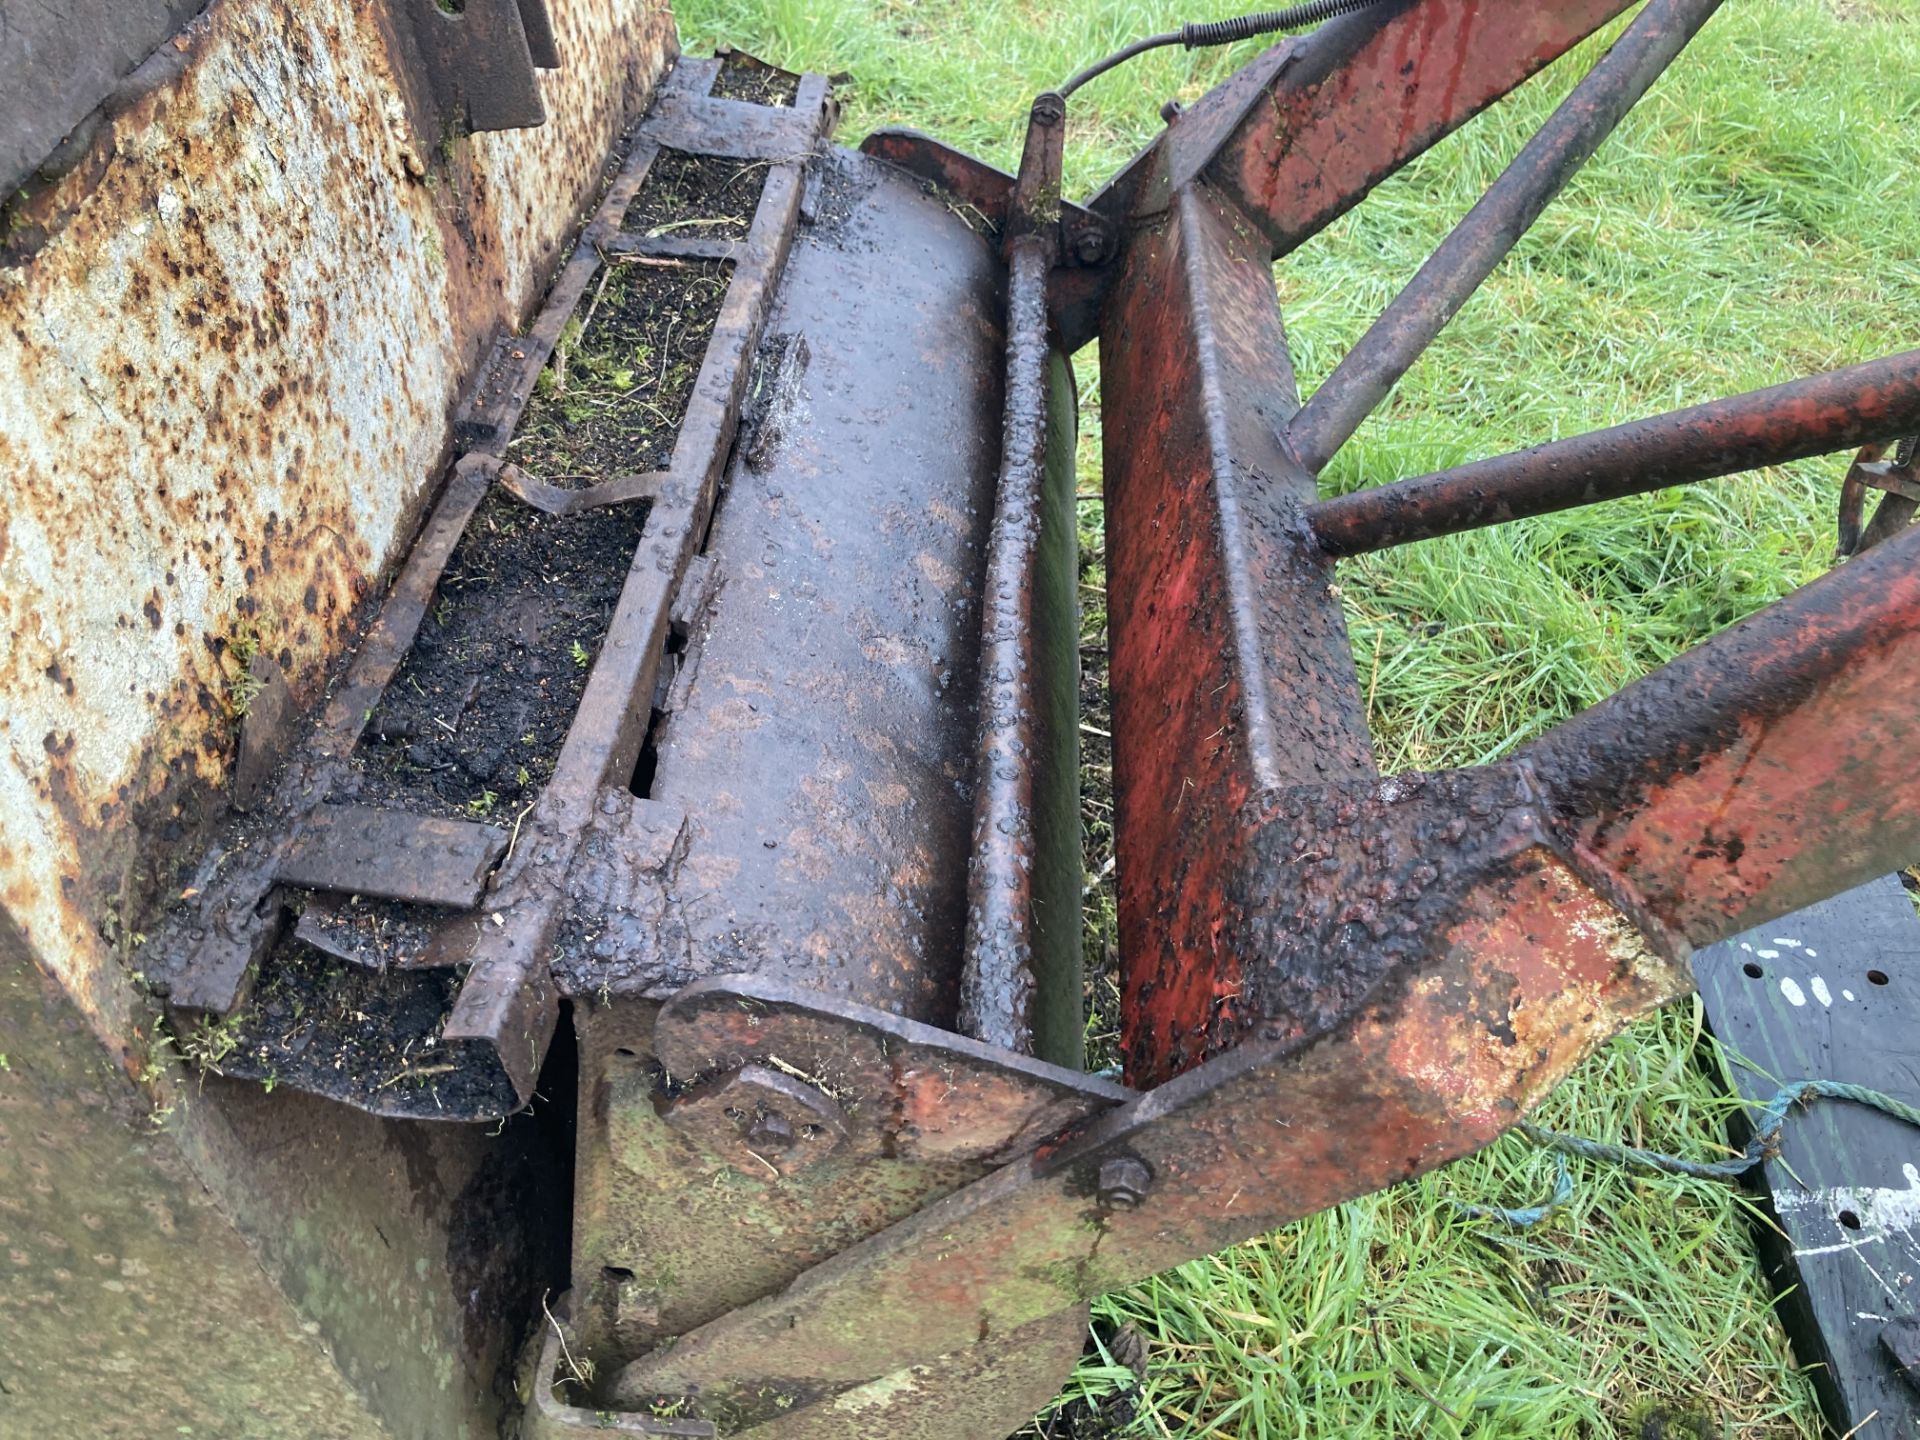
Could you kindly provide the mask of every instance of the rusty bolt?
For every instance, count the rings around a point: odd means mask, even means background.
[[[739,1069],[697,1083],[672,1101],[663,1112],[668,1123],[743,1173],[764,1178],[770,1170],[785,1177],[834,1151],[847,1136],[847,1119],[836,1101],[812,1084],[769,1068],[748,1064]]]
[[[779,1111],[764,1111],[756,1115],[746,1130],[745,1139],[756,1152],[784,1151],[792,1148],[798,1137],[791,1122]]]
[[[1030,114],[1033,122],[1041,126],[1050,128],[1062,123],[1065,117],[1065,99],[1058,94],[1050,91],[1039,95],[1033,103]]]
[[[1109,244],[1107,235],[1098,227],[1089,225],[1079,230],[1073,240],[1075,255],[1082,264],[1093,265],[1101,263],[1108,258]]]
[[[1142,1160],[1132,1155],[1120,1155],[1103,1160],[1098,1173],[1097,1197],[1101,1206],[1108,1209],[1131,1210],[1142,1202],[1151,1186],[1153,1178],[1152,1169]]]
[[[1164,122],[1170,124],[1183,112],[1184,106],[1176,99],[1170,99],[1164,102],[1160,110],[1160,115]]]

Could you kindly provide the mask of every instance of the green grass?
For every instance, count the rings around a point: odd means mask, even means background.
[[[1911,218],[1920,161],[1920,0],[1732,0],[1327,472],[1335,490],[1383,481],[1910,347],[1920,306],[1920,231]],[[1515,1138],[1449,1169],[1163,1276],[1095,1307],[1099,1336],[1131,1325],[1150,1342],[1135,1434],[1165,1436],[1817,1436],[1819,1415],[1770,1309],[1738,1197],[1706,1183],[1633,1178],[1577,1162],[1575,1204],[1522,1239],[1455,1219],[1449,1201],[1528,1204],[1551,1190],[1552,1160]],[[1481,532],[1347,563],[1341,581],[1384,767],[1470,764],[1496,756],[1828,567],[1841,461],[1826,460]],[[1011,167],[1029,98],[1116,44],[1194,15],[1165,4],[1080,0],[1058,8],[1014,0],[680,0],[679,17],[690,51],[724,40],[791,67],[847,73],[845,140],[884,124],[911,124]],[[1407,170],[1276,270],[1303,388],[1311,390],[1598,53],[1591,44]],[[1583,1067],[1545,1107],[1547,1124],[1691,1154],[1718,1153],[1729,1106],[1695,1006],[1682,1005],[1624,1035]],[[1075,97],[1068,161],[1069,190],[1086,193],[1156,131],[1161,100],[1194,97],[1253,50],[1156,52]],[[1082,503],[1087,641],[1097,647],[1105,620],[1098,498]],[[1103,743],[1091,739],[1086,780],[1090,871],[1109,855]],[[1083,354],[1082,492],[1098,493],[1098,375]],[[1068,1393],[1101,1396],[1133,1382],[1125,1366],[1094,1360],[1082,1367]],[[1111,885],[1089,900],[1089,960],[1111,962]]]

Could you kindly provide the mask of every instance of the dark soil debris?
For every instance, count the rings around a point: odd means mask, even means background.
[[[774,106],[792,107],[797,94],[799,76],[779,70],[738,52],[723,55],[723,66],[712,90],[713,97]]]
[[[227,1025],[233,1048],[214,1062],[223,1073],[272,1085],[284,1082],[315,1093],[422,1114],[474,1115],[514,1106],[512,1087],[495,1065],[449,1047],[440,1037],[461,981],[454,969],[376,971],[348,965],[299,943],[286,940],[264,964],[249,1004]]]
[[[769,174],[771,161],[698,155],[667,149],[657,154],[635,199],[628,207],[620,225],[623,231],[649,236],[672,234],[701,239],[737,239],[746,237]]]
[[[645,522],[645,505],[600,507],[562,518],[536,512],[497,488],[481,503],[447,566],[430,611],[356,751],[359,802],[508,824],[536,798],[554,765],[616,605]]]
[[[508,449],[508,458],[539,479],[567,488],[585,488],[622,475],[666,469],[724,299],[730,266],[720,262],[636,259],[610,264],[563,330],[552,359],[543,370]]]
[[[301,935],[318,949],[355,965],[375,969],[419,963],[428,956],[443,923],[453,912],[395,901],[354,896],[310,904],[301,919]]]

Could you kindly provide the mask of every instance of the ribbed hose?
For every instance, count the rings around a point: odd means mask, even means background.
[[[1183,24],[1180,31],[1181,43],[1188,49],[1224,45],[1266,34],[1315,26],[1341,15],[1368,8],[1380,0],[1310,0],[1281,10],[1259,12],[1227,20],[1200,23],[1190,22]]]
[[[1126,46],[1076,74],[1055,92],[1063,98],[1089,81],[1148,50],[1175,45],[1190,49],[1224,45],[1261,35],[1309,27],[1346,14],[1370,8],[1384,0],[1311,0],[1280,10],[1259,12],[1226,20],[1210,22],[1186,22],[1179,30],[1151,36]]]

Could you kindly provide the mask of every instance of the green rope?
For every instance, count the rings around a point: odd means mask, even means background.
[[[1646,1171],[1721,1182],[1733,1182],[1777,1151],[1777,1141],[1793,1108],[1817,1098],[1841,1099],[1865,1105],[1920,1128],[1920,1108],[1864,1086],[1830,1080],[1802,1080],[1783,1087],[1765,1106],[1743,1154],[1719,1161],[1701,1162],[1646,1149],[1593,1140],[1522,1122],[1517,1128],[1530,1139],[1560,1153]],[[1553,1197],[1544,1205],[1514,1209],[1454,1204],[1455,1211],[1469,1219],[1490,1220],[1524,1230],[1539,1224],[1568,1203],[1574,1190],[1563,1159],[1557,1157],[1558,1173]]]

